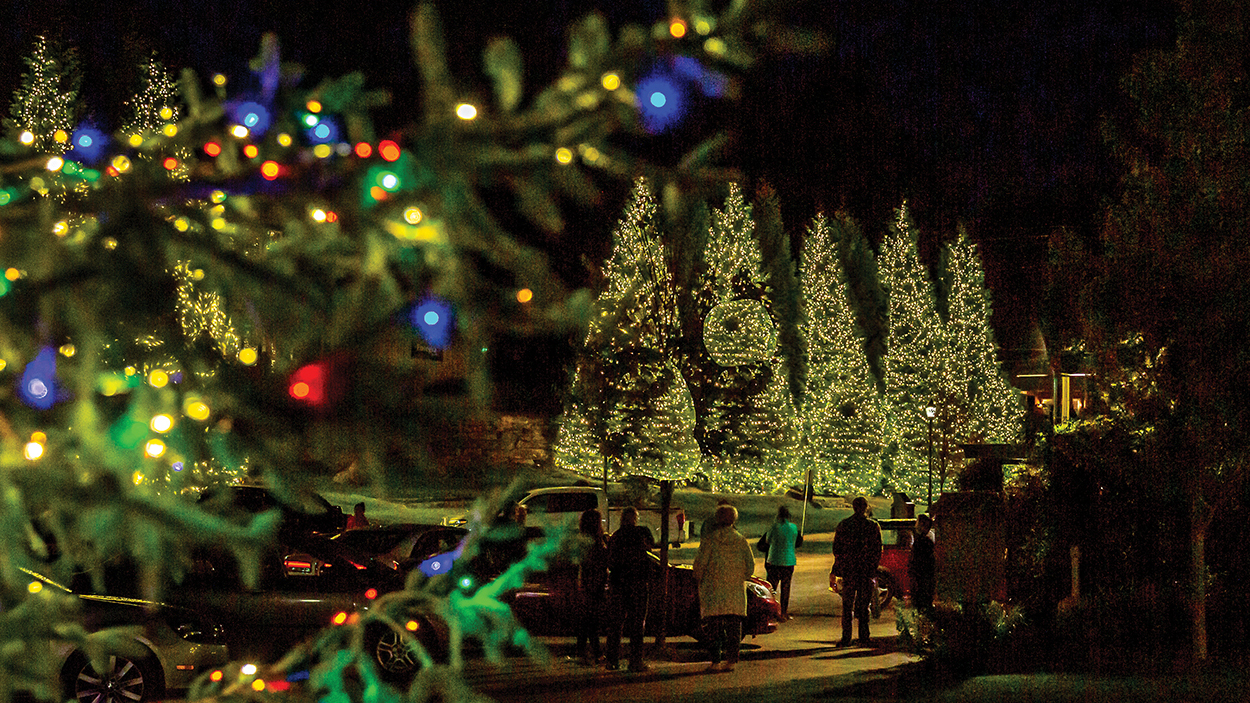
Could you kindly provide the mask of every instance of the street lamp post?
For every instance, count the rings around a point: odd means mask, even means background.
[[[935,406],[927,406],[924,411],[928,421],[928,499],[926,505],[926,512],[932,504],[932,471],[933,467],[932,456],[932,437],[933,423],[937,410]]]

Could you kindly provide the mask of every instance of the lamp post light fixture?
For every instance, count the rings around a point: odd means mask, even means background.
[[[937,410],[935,406],[930,405],[925,408],[925,412],[928,422],[928,497],[926,505],[926,512],[932,504],[932,471],[933,467],[932,456],[932,439],[933,423]]]

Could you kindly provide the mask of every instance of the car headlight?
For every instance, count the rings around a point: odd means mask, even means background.
[[[770,589],[768,587],[752,582],[747,582],[746,585],[749,592],[760,598],[767,600],[772,600],[773,596]]]

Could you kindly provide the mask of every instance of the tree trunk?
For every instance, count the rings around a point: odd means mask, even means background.
[[[1206,590],[1205,540],[1211,520],[1210,513],[1200,493],[1193,498],[1191,517],[1191,591],[1192,639],[1194,662],[1205,662],[1208,656],[1208,648],[1206,618]]]
[[[669,531],[669,518],[671,510],[673,487],[673,480],[661,480],[661,515],[660,538],[661,542],[660,555],[662,574],[659,597],[653,601],[659,604],[657,611],[659,619],[655,641],[657,652],[664,652],[666,645],[666,634],[669,610],[669,581],[668,556],[670,536]]]

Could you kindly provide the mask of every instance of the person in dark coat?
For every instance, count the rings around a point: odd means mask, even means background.
[[[583,663],[596,664],[603,656],[600,644],[599,632],[606,605],[606,589],[608,573],[608,544],[599,510],[591,508],[582,513],[579,525],[579,534],[585,544],[578,575],[579,627],[577,635],[577,650]]]
[[[869,615],[874,586],[873,582],[882,552],[882,542],[880,525],[867,516],[868,504],[865,498],[857,497],[852,501],[853,515],[841,521],[836,529],[832,549],[835,558],[834,567],[843,580],[842,632],[840,645],[845,646],[851,644],[852,620],[858,620],[859,645],[867,647],[871,644]]]
[[[914,536],[908,569],[913,607],[922,612],[931,611],[935,592],[935,571],[936,567],[934,542],[931,535],[932,519],[927,513],[917,517],[914,529]]]
[[[656,544],[649,528],[637,524],[638,512],[631,506],[622,511],[620,528],[609,538],[609,578],[612,618],[607,636],[606,667],[610,670],[619,669],[621,640],[624,633],[630,638],[629,670],[635,672],[646,671],[648,667],[644,664],[642,653],[651,577],[648,553]]]

